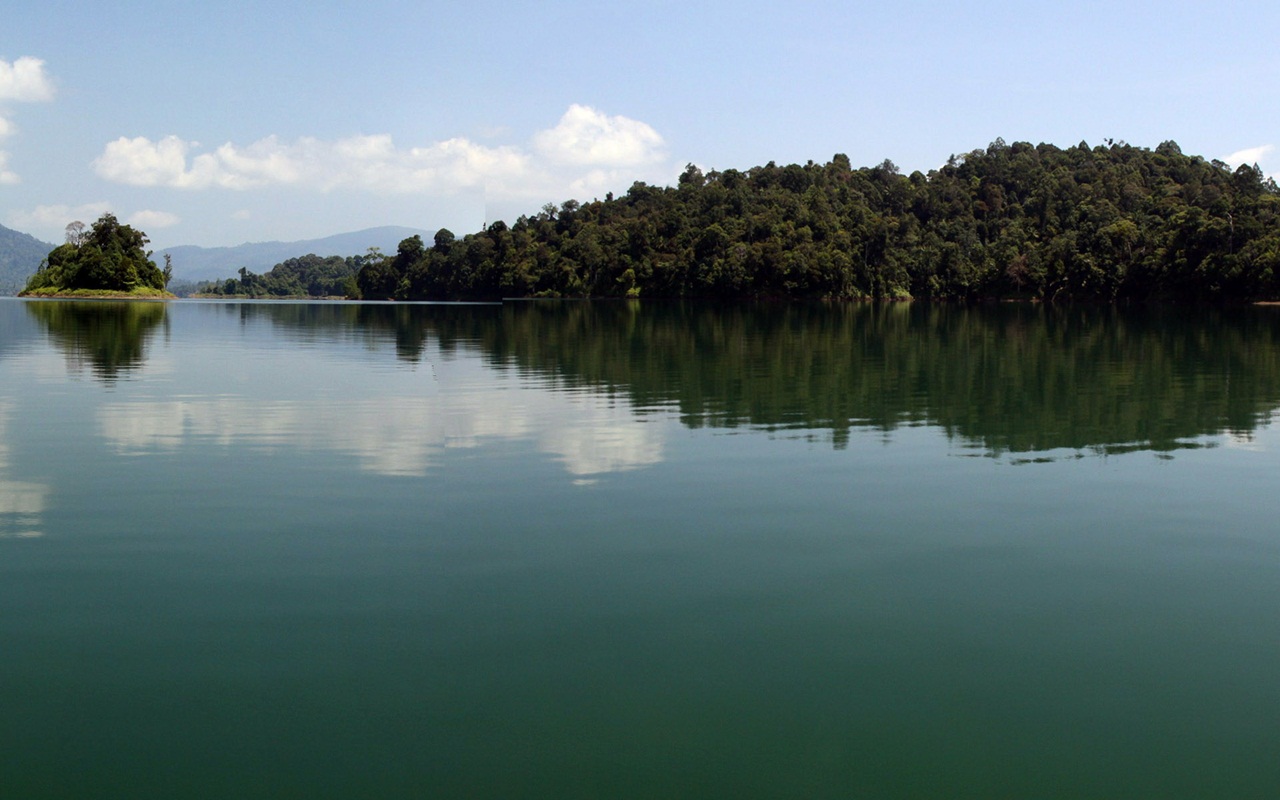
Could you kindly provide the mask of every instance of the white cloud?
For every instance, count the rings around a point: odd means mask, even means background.
[[[52,100],[55,92],[53,83],[45,71],[43,60],[29,56],[19,58],[11,63],[0,59],[0,101],[39,102]]]
[[[108,144],[93,166],[99,177],[128,185],[190,189],[219,188],[241,190],[273,185],[300,186],[327,191],[347,187],[397,192],[440,191],[477,186],[510,174],[526,174],[525,157],[510,148],[490,148],[457,138],[422,148],[398,149],[388,135],[354,137],[330,142],[305,137],[289,144],[273,136],[243,147],[229,143],[187,160],[195,145],[171,136],[155,142],[143,137],[122,138]]]
[[[10,156],[8,152],[0,150],[0,185],[9,185],[18,183],[20,178],[6,167]],[[14,126],[5,118],[0,116],[0,139],[6,138],[14,132]]]
[[[16,211],[7,216],[5,224],[15,229],[30,233],[51,242],[62,242],[65,226],[74,220],[90,225],[105,213],[112,212],[112,205],[107,202],[96,202],[74,206],[62,204],[42,205],[31,211]],[[141,210],[122,218],[129,225],[135,226],[145,232],[170,227],[181,222],[181,218],[174,213],[151,210]],[[0,182],[3,182],[3,159],[0,159]]]
[[[585,106],[573,105],[554,128],[535,135],[532,151],[514,146],[487,146],[460,137],[411,148],[398,147],[389,135],[358,136],[332,141],[304,138],[288,142],[272,136],[244,146],[229,143],[201,153],[199,145],[173,136],[154,141],[145,137],[121,138],[108,144],[92,166],[101,178],[134,186],[203,189],[216,188],[243,190],[269,186],[289,186],[326,191],[352,188],[378,193],[448,193],[478,189],[494,200],[598,194],[600,188],[641,179],[636,170],[660,168],[665,176],[663,139],[647,124],[621,116],[611,117]]]
[[[97,202],[77,206],[59,205],[39,205],[32,211],[20,211],[9,214],[5,224],[16,229],[42,236],[48,239],[53,238],[60,241],[62,232],[66,225],[73,221],[81,221],[89,224],[111,209],[110,204],[105,202]]]
[[[555,162],[574,165],[616,167],[636,166],[655,163],[665,158],[663,138],[648,124],[621,116],[608,116],[590,107],[574,104],[564,114],[556,127],[538,134],[534,138],[535,147],[540,154]]]
[[[248,220],[252,218],[252,212],[247,209],[241,209],[231,213],[231,218],[237,220]]]
[[[52,100],[54,93],[53,84],[44,70],[44,62],[38,58],[22,57],[11,63],[0,58],[0,102],[35,102]],[[0,185],[12,185],[20,182],[20,177],[8,168],[9,152],[0,151]],[[0,140],[14,134],[15,129],[12,123],[5,117],[0,116]]]
[[[184,187],[190,185],[186,165],[186,158],[189,145],[176,137],[170,136],[158,142],[154,142],[142,137],[131,139],[123,137],[108,144],[102,155],[93,164],[98,175],[110,181],[142,186],[170,185]]]
[[[1237,151],[1225,157],[1221,160],[1234,168],[1244,165],[1252,166],[1257,165],[1261,168],[1266,176],[1274,180],[1280,181],[1280,164],[1276,164],[1271,157],[1275,150],[1275,145],[1265,144],[1256,147],[1248,148]]]
[[[129,216],[126,223],[144,231],[152,229],[158,229],[170,227],[179,223],[182,219],[173,213],[150,210],[141,210]]]
[[[7,166],[9,155],[6,151],[0,151],[0,185],[12,185],[20,182],[19,176],[8,169]]]
[[[1238,166],[1243,164],[1252,165],[1263,162],[1270,153],[1275,149],[1273,145],[1267,144],[1251,148],[1247,148],[1233,153],[1227,156],[1222,161],[1233,166]]]

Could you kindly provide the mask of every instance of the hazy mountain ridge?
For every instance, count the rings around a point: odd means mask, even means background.
[[[54,246],[27,234],[0,226],[0,295],[14,295],[24,287],[30,275],[36,272],[41,262]]]
[[[379,247],[383,252],[393,254],[401,240],[418,234],[429,242],[435,231],[397,226],[383,226],[316,239],[288,242],[278,241],[242,244],[237,246],[208,248],[189,245],[167,248],[154,253],[153,258],[159,266],[167,253],[171,258],[175,280],[194,281],[216,280],[234,276],[241,267],[261,273],[288,259],[310,254],[321,256],[347,256],[363,254],[371,247]]]

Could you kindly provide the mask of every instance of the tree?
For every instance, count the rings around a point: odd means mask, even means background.
[[[405,239],[399,243],[394,261],[396,270],[402,274],[408,270],[411,266],[426,256],[426,248],[420,236],[416,235]],[[436,239],[439,241],[439,231]]]
[[[356,284],[362,298],[368,300],[385,300],[395,297],[401,276],[395,269],[393,259],[386,258],[378,248],[370,248],[363,265],[356,277]]]
[[[153,290],[162,293],[166,284],[165,275],[150,259],[150,254],[145,248],[149,241],[145,234],[119,222],[114,215],[107,213],[101,216],[86,234],[81,223],[76,222],[67,226],[67,243],[52,250],[46,261],[46,268],[31,277],[25,292],[55,293],[72,290],[130,292]]]
[[[678,178],[678,185],[681,187],[687,187],[695,189],[702,188],[705,184],[705,178],[702,170],[692,163],[688,163],[685,169]]]
[[[66,243],[79,247],[84,242],[85,236],[85,224],[78,220],[68,223],[65,229],[65,239]]]

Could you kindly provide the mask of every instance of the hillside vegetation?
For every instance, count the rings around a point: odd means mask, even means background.
[[[525,296],[743,298],[1022,298],[1048,301],[1247,300],[1280,297],[1280,191],[1256,166],[1231,167],[1182,152],[1174,141],[1149,149],[1119,143],[1063,148],[1001,141],[952,159],[935,171],[903,175],[891,162],[855,169],[843,154],[828,162],[707,172],[690,165],[673,188],[635,184],[624,196],[581,204],[573,200],[461,238],[441,229],[429,247],[418,235],[402,241],[395,256],[370,260],[359,269],[356,295],[368,299],[465,299]]]

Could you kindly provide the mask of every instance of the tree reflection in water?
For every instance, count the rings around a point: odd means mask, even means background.
[[[441,304],[247,303],[223,307],[247,325],[265,323],[290,339],[361,341],[372,360],[391,350],[401,363],[417,363],[431,354],[480,357],[488,368],[625,398],[640,415],[647,409],[675,410],[688,427],[750,427],[823,440],[845,448],[856,430],[891,431],[903,425],[932,425],[982,454],[1032,460],[1058,450],[1103,454],[1139,450],[1163,453],[1204,445],[1203,436],[1223,434],[1246,438],[1280,406],[1280,309],[1263,307],[1133,309],[1015,305],[968,307],[939,304],[689,304],[646,301],[555,301],[478,305]],[[96,377],[111,382],[144,362],[147,341],[170,313],[162,303],[33,302],[26,306],[70,357],[90,365]]]
[[[146,357],[146,344],[157,328],[168,324],[166,303],[161,302],[139,301],[51,301],[26,301],[26,310],[42,323],[52,340],[75,366],[88,365],[95,378],[110,384],[143,365]]]
[[[931,424],[991,455],[1034,454],[1063,449],[1107,454],[1135,450],[1165,452],[1202,445],[1197,438],[1224,433],[1246,437],[1280,405],[1280,308],[1134,309],[1016,305],[969,307],[941,304],[691,304],[629,301],[512,302],[502,306],[414,305],[244,306],[243,314],[265,317],[295,336],[351,335],[392,343],[401,360],[420,359],[430,339],[445,353],[458,349],[478,351],[494,369],[508,369],[627,397],[634,408],[675,408],[689,427],[753,427],[825,438],[843,448],[855,429],[890,431],[902,425]]]

